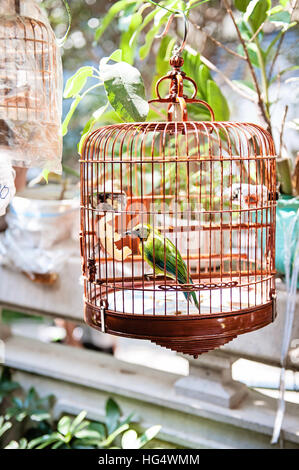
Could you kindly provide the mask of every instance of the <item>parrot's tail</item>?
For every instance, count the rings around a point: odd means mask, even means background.
[[[184,295],[187,301],[193,301],[193,302],[199,311],[199,303],[195,292],[194,291],[192,292],[184,292]],[[189,283],[189,284],[193,284],[192,278],[190,276]]]

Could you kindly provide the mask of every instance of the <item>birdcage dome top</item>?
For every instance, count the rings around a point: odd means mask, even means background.
[[[125,159],[128,154],[128,147],[134,145],[139,151],[135,154],[127,156],[131,160],[146,158],[148,153],[156,158],[163,157],[164,146],[155,152],[152,149],[164,140],[173,140],[174,144],[168,157],[187,157],[191,159],[211,158],[227,159],[237,155],[238,158],[266,158],[270,156],[275,156],[275,150],[272,138],[268,131],[255,123],[209,121],[162,121],[156,122],[123,123],[104,126],[94,131],[87,136],[82,149],[83,158],[94,159],[111,158],[116,159],[120,156]],[[181,144],[175,146],[176,142]],[[198,151],[194,152],[195,147]]]

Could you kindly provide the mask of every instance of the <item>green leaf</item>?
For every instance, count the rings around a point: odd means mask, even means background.
[[[290,24],[291,17],[290,13],[287,11],[281,11],[270,15],[269,17],[269,21],[272,22],[276,23],[278,25]]]
[[[130,47],[128,46],[131,39],[134,33],[137,29],[141,25],[143,20],[142,16],[140,12],[136,12],[133,16],[132,14],[130,25],[128,30],[123,32],[121,36],[120,45],[122,52],[122,60],[130,64],[133,64],[135,55],[136,47],[136,43]]]
[[[82,90],[86,83],[87,79],[93,75],[93,68],[90,66],[86,66],[79,68],[74,75],[67,80],[64,92],[64,98],[70,98],[74,97],[79,94],[81,90]]]
[[[116,437],[126,431],[129,427],[129,425],[127,424],[125,424],[116,429],[115,431],[110,434],[109,435],[105,440],[101,442],[101,447],[109,447],[113,442],[116,438]]]
[[[205,64],[201,64],[199,67],[198,73],[199,79],[198,84],[203,97],[207,97],[207,84],[209,79],[211,79],[211,75],[209,70],[207,66]]]
[[[126,8],[123,9],[120,13],[118,21],[118,30],[121,32],[127,32],[130,27],[131,20],[133,15],[136,10],[137,5],[135,4],[138,2],[133,2],[135,3],[128,4]]]
[[[19,442],[18,442],[14,440],[9,443],[5,448],[6,449],[27,449],[28,447],[28,443],[26,439],[25,438],[21,438]]]
[[[149,52],[151,48],[153,42],[155,38],[159,31],[160,27],[164,22],[164,18],[167,16],[169,17],[170,15],[168,11],[161,9],[159,10],[155,16],[154,20],[154,24],[150,29],[146,35],[145,42],[145,44],[140,48],[139,55],[141,59],[145,59]]]
[[[109,398],[106,403],[106,427],[107,425],[108,434],[112,433],[117,427],[118,425],[121,414],[121,411],[117,403],[111,398]]]
[[[155,437],[160,432],[161,428],[161,426],[159,425],[155,425],[146,430],[139,438],[139,448],[143,447],[145,445]]]
[[[34,403],[38,401],[38,396],[36,391],[34,387],[31,387],[28,392],[26,397],[24,401],[24,406],[27,408]]]
[[[45,447],[53,442],[61,439],[59,434],[57,433],[53,433],[51,434],[45,434],[34,439],[29,442],[28,447],[30,449],[32,449],[40,445],[46,444],[45,445]]]
[[[123,434],[121,442],[121,448],[124,449],[139,449],[139,444],[137,432],[134,430],[130,429]]]
[[[101,69],[101,76],[103,80],[108,99],[115,110],[124,121],[134,121],[136,122],[145,121],[148,114],[149,108],[148,102],[146,101],[144,84],[140,73],[137,69],[124,62],[120,62],[112,65],[106,63]]]
[[[62,125],[62,135],[64,136],[67,134],[68,130],[68,126],[71,119],[76,109],[82,98],[80,95],[77,95],[75,99],[73,101],[71,105],[70,109],[65,118]]]
[[[58,431],[64,436],[65,436],[69,433],[71,425],[71,418],[68,416],[63,416],[59,421],[57,427]]]
[[[265,20],[266,20],[268,11],[271,7],[271,0],[251,0],[248,6],[244,15],[244,18],[250,25],[254,34]]]
[[[161,40],[159,49],[156,58],[156,72],[158,76],[159,74],[159,78],[167,73],[170,68],[169,62],[175,42],[176,42],[175,39],[170,37],[171,36],[165,35]]]
[[[62,444],[60,445],[64,445],[64,441],[61,439],[61,435],[60,435],[57,433],[53,433],[48,437],[49,438],[35,448],[39,449],[43,449],[49,446],[54,443],[59,442]]]
[[[110,56],[110,60],[112,60],[116,62],[121,62],[122,60],[122,50],[120,49],[116,49]]]
[[[142,23],[136,29],[131,37],[129,44],[129,47],[136,47],[137,40],[141,32],[154,18],[157,13],[157,7],[156,9],[152,11],[147,15],[143,18]]]
[[[61,441],[57,442],[56,442],[50,447],[53,449],[57,449],[63,445],[63,442]]]
[[[198,97],[206,100],[206,96],[202,94],[204,87],[205,89],[205,84],[202,84],[199,75],[200,67],[202,64],[199,53],[192,48],[187,46],[183,52],[184,64],[184,70],[188,76],[190,76],[198,85]],[[189,85],[186,80],[186,89],[189,93],[193,93],[194,89],[193,85]]]
[[[48,179],[50,172],[49,170],[44,169],[42,172],[42,176],[46,182],[47,183],[48,183]]]
[[[245,41],[249,41],[251,39],[252,35],[252,33],[250,29],[248,24],[243,20],[244,14],[239,21],[238,24],[239,29],[243,38]]]
[[[229,108],[226,100],[216,83],[212,80],[208,80],[207,86],[207,90],[208,102],[212,108],[214,112],[216,121],[227,121],[229,118]]]
[[[0,419],[2,418],[2,424],[0,420],[0,423],[0,437],[8,430],[12,427],[12,423],[8,421],[4,422],[4,418],[3,417],[0,417]]]
[[[21,438],[19,442],[19,449],[27,449],[27,447],[28,443],[26,438]]]
[[[152,91],[154,97],[155,95],[155,86],[158,80],[163,76],[170,70],[170,66],[169,61],[174,47],[177,40],[167,35],[162,38],[160,42],[160,46],[158,52],[156,56],[156,61],[155,74],[152,85]]]
[[[123,10],[131,3],[136,3],[136,0],[121,0],[117,2],[109,9],[109,10],[107,14],[104,17],[102,21],[100,26],[97,29],[95,33],[95,40],[98,41],[104,32],[116,16],[119,13]]]
[[[23,412],[18,413],[15,415],[15,419],[19,422],[21,422],[25,419],[27,415],[26,411],[21,411]]]
[[[83,429],[79,431],[77,431],[74,435],[75,437],[79,439],[91,439],[101,441],[103,437],[98,431],[90,429]]]
[[[36,421],[38,422],[47,420],[51,418],[51,415],[48,413],[42,410],[35,410],[30,416],[30,417],[32,421]]]
[[[69,432],[71,433],[75,433],[78,427],[82,422],[85,418],[87,414],[88,413],[84,410],[79,413],[79,414],[72,422],[69,428]],[[88,423],[90,422],[86,422],[86,425],[90,424]]]
[[[105,437],[105,427],[102,423],[96,422],[91,422],[89,425],[88,429],[91,430],[95,431],[103,437]]]
[[[234,0],[235,7],[240,11],[242,12],[246,12],[247,7],[250,2],[250,0]]]
[[[123,53],[121,49],[117,49],[109,56],[107,56],[103,57],[100,61],[100,69],[106,65],[110,60],[112,60],[116,62],[120,62],[122,59],[122,53]]]
[[[128,424],[132,422],[135,415],[135,413],[133,412],[131,413],[127,416],[127,417],[120,421],[119,425]]]
[[[248,45],[247,43],[247,48],[250,60],[250,61],[255,67],[260,68],[259,59],[258,61],[257,47],[255,43],[249,43]],[[241,45],[239,45],[237,49],[239,53],[243,56],[245,55],[244,52],[243,46]],[[264,55],[265,58],[265,54],[262,50],[261,52],[263,56]]]

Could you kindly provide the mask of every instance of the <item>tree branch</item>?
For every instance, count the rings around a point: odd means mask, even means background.
[[[268,80],[271,81],[272,76],[274,68],[274,66],[276,62],[279,55],[281,46],[285,35],[285,30],[281,35],[273,60],[271,64],[268,76]]]
[[[286,120],[286,118],[288,110],[288,105],[286,105],[285,108],[283,117],[281,127],[280,133],[280,137],[279,154],[278,152],[279,157],[282,157],[283,140],[283,136]]]
[[[233,22],[239,40],[243,48],[246,60],[250,70],[252,77],[255,89],[258,96],[258,106],[260,110],[262,116],[267,126],[267,130],[271,133],[272,129],[271,126],[271,122],[269,116],[267,116],[261,91],[253,66],[251,62],[246,44],[242,36],[232,11],[227,1],[228,0],[223,0],[226,10]]]
[[[246,58],[240,54],[231,49],[220,42],[204,30],[200,25],[196,24],[193,20],[189,19],[189,22],[196,28],[200,31],[204,33],[209,40],[210,40],[219,47],[223,48],[225,50],[229,53],[237,57],[242,60],[245,60],[246,62]]]

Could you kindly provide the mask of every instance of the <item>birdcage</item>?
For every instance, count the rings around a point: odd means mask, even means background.
[[[181,71],[183,60],[178,54],[171,59],[172,71],[157,82],[155,103],[167,103],[168,121],[162,122],[128,123],[107,126],[90,133],[84,144],[81,161],[81,248],[85,295],[85,319],[90,326],[111,334],[147,340],[179,352],[197,355],[221,346],[241,334],[266,326],[275,319],[275,209],[276,201],[275,152],[272,138],[267,131],[255,124],[215,121],[213,111],[208,104],[196,98],[197,88],[195,82]],[[210,111],[212,121],[202,122],[188,121],[187,110],[188,103],[204,106]],[[166,80],[170,80],[170,92],[164,99],[160,94],[160,84]],[[183,83],[190,81],[195,91],[189,99],[183,92]],[[179,120],[173,120],[175,113],[180,114]]]
[[[14,165],[28,167],[32,166],[45,168],[49,170],[60,172],[62,149],[61,120],[62,88],[62,69],[60,57],[54,34],[47,20],[34,0],[1,0],[0,11],[0,157],[10,158]]]

